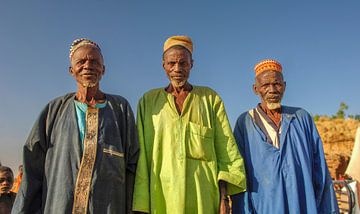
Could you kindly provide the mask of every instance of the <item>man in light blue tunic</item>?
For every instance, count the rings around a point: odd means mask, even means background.
[[[232,197],[233,203],[233,213],[321,213],[338,213],[338,208],[332,182],[324,156],[322,142],[312,118],[309,113],[300,108],[280,105],[287,84],[283,79],[281,64],[274,60],[264,60],[255,66],[256,79],[252,89],[261,99],[261,103],[251,110],[240,115],[237,121],[234,133],[240,152],[245,160],[245,164],[248,189],[246,193],[242,193]]]

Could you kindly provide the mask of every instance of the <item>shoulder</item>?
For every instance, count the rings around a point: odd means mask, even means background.
[[[298,117],[309,117],[309,116],[311,117],[310,113],[308,112],[304,109],[299,107],[283,106],[282,105],[283,113],[288,114],[296,115]]]
[[[204,95],[208,95],[219,96],[217,92],[211,88],[206,86],[197,86],[193,85],[193,90],[198,93]]]
[[[214,90],[211,88],[204,86],[193,86],[193,89],[191,93],[196,97],[203,101],[215,106],[222,105],[223,103],[223,101],[219,94]]]
[[[64,109],[64,106],[68,106],[69,102],[70,104],[72,100],[74,100],[75,93],[73,92],[74,93],[69,93],[59,97],[55,98],[49,102],[47,104],[43,109],[41,113],[41,115],[42,117],[48,115],[46,114],[50,114],[52,115],[57,113],[60,109]]]
[[[133,111],[131,106],[127,99],[124,97],[120,95],[108,94],[104,94],[106,95],[106,99],[108,103],[108,105],[112,106],[111,110],[115,111],[116,114],[120,113],[123,114],[123,113],[129,116],[129,115],[133,115]]]
[[[75,93],[73,92],[71,93],[69,93],[62,96],[60,96],[56,98],[55,98],[48,103],[49,106],[55,106],[60,105],[69,101],[73,99],[75,95]]]
[[[163,88],[158,88],[152,89],[144,93],[139,100],[138,104],[139,104],[138,106],[146,105],[150,105],[151,106],[155,105],[160,102],[163,102],[164,99],[166,99],[167,93],[165,90],[164,86]]]
[[[236,121],[236,125],[239,126],[244,126],[246,120],[249,116],[249,111],[250,111],[254,110],[252,108],[251,110],[244,112],[240,114]]]
[[[128,100],[124,97],[120,95],[108,94],[104,94],[106,95],[106,99],[110,102],[112,102],[120,104],[129,105],[129,104]]]
[[[294,117],[301,122],[307,123],[309,124],[313,123],[313,120],[311,114],[309,112],[302,108],[298,107],[282,106],[283,110],[283,113]]]
[[[151,98],[157,96],[162,93],[164,93],[162,92],[166,89],[162,88],[156,88],[152,89],[148,91],[143,94],[142,98]]]
[[[203,103],[203,104],[213,108],[214,111],[225,111],[225,106],[224,102],[220,96],[216,91],[211,88],[204,86],[193,86],[192,95],[192,97],[194,102],[195,100],[199,103]]]

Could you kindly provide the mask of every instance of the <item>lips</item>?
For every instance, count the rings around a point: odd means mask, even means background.
[[[266,99],[273,100],[277,100],[281,97],[279,96],[275,97],[269,97]]]
[[[182,76],[172,76],[172,79],[179,80],[181,80],[185,78]]]
[[[266,102],[271,103],[278,103],[282,100],[281,99],[280,97],[273,97],[271,98],[267,98],[266,99],[265,98]]]
[[[1,187],[1,189],[0,187],[1,191],[7,192],[6,191],[10,190],[10,187],[6,186],[8,187]]]
[[[98,76],[96,74],[92,73],[85,73],[87,74],[82,74],[82,76],[81,76],[84,81],[90,81],[92,82],[97,80],[98,78]]]
[[[280,97],[280,94],[276,94],[272,93],[274,94],[269,94],[268,93],[267,98],[271,99],[275,99]]]
[[[87,76],[95,76],[97,74],[93,73],[84,73],[86,74],[83,74],[81,75],[86,77]]]

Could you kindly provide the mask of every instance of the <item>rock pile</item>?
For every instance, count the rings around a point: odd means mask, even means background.
[[[316,125],[322,139],[324,147],[325,154],[330,173],[333,179],[338,179],[344,174],[352,152],[356,130],[360,123],[359,121],[351,119],[333,119],[326,117],[320,117],[318,121],[316,121]]]

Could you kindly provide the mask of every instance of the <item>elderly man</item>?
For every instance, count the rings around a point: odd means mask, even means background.
[[[73,42],[70,49],[70,64],[69,71],[77,83],[77,91],[55,99],[47,105],[36,122],[24,147],[23,159],[24,171],[22,182],[14,206],[14,213],[129,213],[131,209],[133,186],[138,155],[138,145],[133,113],[127,100],[121,96],[106,94],[101,91],[99,83],[105,71],[103,56],[99,46],[94,42],[87,39],[78,39]]]
[[[261,101],[255,108],[240,115],[237,121],[234,133],[239,149],[245,160],[248,190],[246,193],[233,197],[233,213],[337,213],[338,209],[333,187],[325,159],[321,140],[311,116],[303,109],[294,107],[282,106],[281,102],[286,86],[282,73],[282,66],[276,60],[264,60],[255,66],[256,79],[252,90],[260,97]]]
[[[193,63],[192,55],[193,47],[191,39],[186,36],[172,36],[165,42],[163,56],[163,67],[170,82],[169,86],[151,90],[145,94],[139,101],[137,117],[137,125],[139,136],[140,154],[135,183],[133,210],[148,213],[215,213],[219,211],[224,214],[229,211],[228,195],[245,191],[246,185],[242,158],[239,153],[234,140],[222,100],[216,92],[209,88],[191,85],[188,80]]]
[[[13,185],[14,180],[14,176],[12,170],[8,167],[4,166],[0,166],[0,213],[3,214],[10,214],[15,198],[16,194],[10,191]]]

